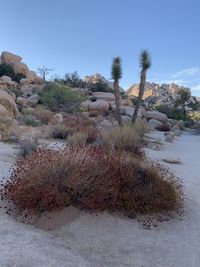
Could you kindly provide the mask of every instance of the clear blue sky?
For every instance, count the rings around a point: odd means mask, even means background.
[[[148,74],[148,80],[162,83],[173,81],[193,88],[193,94],[200,95],[200,0],[145,0],[141,1],[129,0],[36,0],[32,1],[26,0],[0,0],[1,13],[0,17],[1,33],[0,51],[6,50],[21,55],[30,68],[35,70],[44,64],[55,69],[54,73],[62,75],[67,72],[77,71],[81,77],[98,72],[110,79],[110,67],[113,56],[121,55],[123,67],[123,77],[120,84],[126,88],[139,81],[139,69],[138,56],[142,48],[148,48],[152,57],[152,67]]]

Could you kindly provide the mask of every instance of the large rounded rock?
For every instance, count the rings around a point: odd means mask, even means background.
[[[38,95],[36,94],[37,95],[33,95],[27,98],[27,102],[30,107],[34,107],[38,104],[39,100],[40,99]]]
[[[3,75],[5,76],[0,77],[0,83],[2,83],[6,84],[8,88],[13,87],[17,87],[18,83],[17,85],[17,82],[13,81],[12,80],[9,76]]]
[[[8,111],[4,106],[0,104],[0,116],[3,116],[8,114]]]
[[[169,120],[168,119],[166,115],[160,112],[156,111],[145,111],[143,114],[143,116],[147,119],[154,119],[159,121],[165,123]]]
[[[20,105],[22,107],[26,107],[28,103],[27,99],[22,97],[18,97],[16,101],[16,103]]]
[[[156,130],[156,128],[162,126],[163,124],[163,123],[155,119],[150,119],[148,122],[148,126],[150,130]]]
[[[20,73],[24,74],[26,77],[28,76],[29,72],[30,72],[28,67],[25,63],[19,62],[20,63],[16,62],[14,63],[12,63],[12,65],[14,69],[15,73],[19,74]]]
[[[80,104],[80,110],[84,112],[84,111],[88,111],[89,109],[89,104],[92,102],[88,100],[86,100]]]
[[[102,99],[100,100],[98,100],[93,102],[89,102],[88,109],[90,111],[108,111],[109,109],[109,103]]]
[[[9,64],[13,63],[17,63],[21,62],[22,58],[19,56],[9,52],[5,51],[3,53],[2,51],[1,57],[1,61],[4,63]]]
[[[94,95],[97,99],[102,99],[109,102],[110,101],[115,101],[115,97],[113,93],[105,92],[95,92]]]
[[[5,107],[8,111],[10,113],[13,115],[17,115],[19,112],[16,104],[12,96],[10,95],[6,92],[2,90],[0,90],[0,104]]]

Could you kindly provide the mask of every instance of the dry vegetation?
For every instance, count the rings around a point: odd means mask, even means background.
[[[133,217],[137,214],[143,214],[166,213],[180,210],[181,204],[181,188],[175,177],[167,171],[152,163],[142,161],[133,157],[130,153],[98,146],[82,146],[78,145],[72,146],[67,145],[62,151],[38,150],[25,158],[20,158],[17,162],[12,171],[11,178],[4,187],[2,197],[12,202],[22,211],[26,210],[28,214],[61,209],[68,205],[73,205],[80,208],[99,211],[107,210],[112,211],[120,211],[128,216]]]

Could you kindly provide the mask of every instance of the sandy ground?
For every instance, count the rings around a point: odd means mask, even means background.
[[[177,138],[173,144],[165,143],[162,147],[161,151],[146,150],[148,155],[153,159],[162,161],[163,158],[180,159],[183,164],[177,165],[162,163],[167,166],[178,176],[182,179],[186,196],[184,216],[159,224],[158,227],[149,229],[143,228],[141,223],[137,220],[133,220],[106,213],[102,214],[88,214],[84,212],[80,212],[73,208],[66,209],[61,213],[52,214],[49,219],[49,214],[35,221],[35,225],[28,225],[17,222],[0,210],[0,267],[63,267],[73,266],[108,267],[162,267],[200,267],[200,261],[200,166],[199,162],[200,144],[200,135],[183,134],[181,137]],[[0,143],[0,177],[8,176],[8,170],[15,158],[17,149],[11,145]],[[43,230],[49,228],[54,229],[49,231]]]

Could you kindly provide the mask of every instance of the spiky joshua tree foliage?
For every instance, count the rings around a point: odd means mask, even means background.
[[[114,87],[115,100],[116,108],[116,113],[119,126],[122,126],[121,112],[120,103],[120,94],[119,81],[122,76],[121,61],[120,57],[116,57],[115,59],[114,57],[112,64],[112,68],[111,72],[112,78],[114,81],[113,85]]]
[[[146,79],[146,75],[147,71],[151,66],[151,61],[149,52],[147,50],[143,50],[140,55],[140,64],[141,68],[140,83],[139,94],[138,99],[133,115],[132,119],[132,123],[136,123],[135,122],[137,118],[139,107],[141,103],[143,96],[145,88]]]

